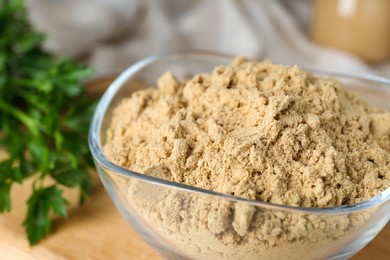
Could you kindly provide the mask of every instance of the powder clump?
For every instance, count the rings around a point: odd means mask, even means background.
[[[310,207],[320,207],[337,206],[356,203],[374,196],[390,186],[390,114],[370,108],[352,93],[341,86],[339,82],[329,79],[317,78],[295,66],[274,65],[269,62],[257,63],[238,58],[229,66],[215,68],[211,74],[200,74],[187,81],[179,81],[168,71],[158,81],[158,89],[151,88],[137,92],[130,98],[122,101],[114,112],[105,150],[111,160],[132,170],[197,187],[246,198],[279,204]]]
[[[310,207],[331,207],[357,203],[371,198],[390,186],[390,114],[382,110],[369,107],[335,80],[316,77],[295,66],[275,65],[268,61],[259,63],[236,58],[231,65],[217,67],[210,73],[199,74],[188,80],[178,80],[169,71],[161,76],[157,83],[158,88],[150,88],[134,92],[132,96],[121,101],[113,111],[104,146],[107,157],[117,164],[131,170],[159,178],[205,189],[249,199],[286,205]],[[158,233],[187,256],[203,259],[316,259],[328,257],[333,248],[340,247],[351,241],[351,237],[371,216],[373,212],[358,212],[347,215],[321,215],[256,207],[249,204],[237,203],[206,195],[186,193],[112,175],[122,193],[126,194],[129,205]]]

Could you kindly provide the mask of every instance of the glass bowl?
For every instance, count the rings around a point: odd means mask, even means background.
[[[308,208],[278,205],[245,199],[188,186],[141,174],[121,167],[107,159],[102,148],[105,142],[105,132],[109,123],[112,109],[122,99],[129,96],[136,90],[149,86],[154,86],[159,76],[169,70],[178,78],[185,78],[199,73],[212,71],[215,66],[231,63],[231,56],[213,52],[201,51],[175,51],[149,57],[134,64],[119,76],[103,95],[94,115],[89,134],[89,143],[98,173],[107,191],[120,213],[138,234],[145,241],[161,255],[169,259],[346,259],[351,257],[364,247],[388,222],[390,215],[390,188],[368,200],[357,204],[330,208]],[[390,109],[390,81],[376,76],[319,72],[311,70],[314,74],[338,79],[351,88],[360,96],[372,105]]]

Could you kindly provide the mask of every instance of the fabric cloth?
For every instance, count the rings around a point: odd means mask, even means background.
[[[121,71],[137,60],[162,51],[187,48],[214,50],[236,55],[240,54],[252,59],[268,59],[285,64],[297,64],[306,67],[330,71],[377,74],[390,77],[390,62],[377,65],[370,65],[350,54],[334,49],[322,47],[311,41],[308,33],[311,5],[311,0],[277,1],[257,0],[108,0],[27,0],[31,20],[36,28],[48,34],[45,48],[58,54],[84,58],[102,74]]]

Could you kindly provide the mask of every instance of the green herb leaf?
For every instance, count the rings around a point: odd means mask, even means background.
[[[10,191],[11,185],[8,183],[6,183],[0,182],[0,212],[9,211],[11,208],[11,204]]]
[[[29,240],[31,245],[38,243],[40,239],[48,234],[50,230],[51,224],[49,215],[50,211],[59,216],[63,217],[67,217],[67,207],[68,203],[62,196],[63,191],[56,186],[49,186],[51,187],[36,189],[28,201],[28,209],[27,216],[23,224],[27,231]]]
[[[7,158],[0,158],[0,212],[12,210],[12,200],[10,191],[15,183],[21,183],[28,178],[33,178],[33,191],[28,202],[28,212],[23,224],[26,230],[30,244],[35,244],[49,233],[51,225],[50,212],[62,217],[66,217],[67,209],[67,203],[62,194],[62,187],[78,188],[80,195],[79,200],[82,204],[92,191],[92,185],[88,170],[93,164],[89,151],[87,135],[90,121],[96,102],[86,95],[81,81],[92,74],[91,68],[70,59],[56,57],[42,49],[44,35],[35,32],[31,27],[27,18],[27,13],[22,0],[0,0],[0,149],[7,151]],[[46,179],[50,179],[54,186],[45,187]]]

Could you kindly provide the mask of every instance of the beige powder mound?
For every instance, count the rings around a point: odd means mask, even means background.
[[[282,204],[316,207],[336,206],[354,203],[370,198],[390,186],[390,115],[386,112],[368,107],[353,94],[345,89],[336,81],[317,78],[296,67],[274,65],[270,62],[256,63],[237,58],[230,66],[218,67],[210,74],[201,74],[187,81],[179,81],[170,73],[165,74],[158,80],[158,89],[152,88],[135,92],[131,97],[120,102],[113,112],[112,120],[108,129],[104,149],[109,159],[126,168],[156,177],[250,199]],[[370,221],[377,208],[345,214],[329,215],[278,209],[269,209],[195,193],[189,193],[109,174],[133,213],[138,215],[166,242],[165,246],[177,249],[181,255],[194,259],[322,259],[328,257],[352,241],[357,241],[354,236]],[[357,243],[350,247],[359,249],[362,244]]]
[[[229,66],[215,68],[211,74],[202,74],[182,83],[169,73],[162,75],[158,82],[158,89],[152,88],[134,93],[131,98],[123,100],[114,111],[111,126],[108,130],[105,150],[109,158],[118,164],[132,170],[197,187],[251,199],[280,204],[313,207],[337,206],[356,203],[374,196],[390,186],[390,114],[377,109],[370,108],[352,93],[333,80],[317,78],[295,66],[278,66],[269,62],[257,63],[238,58]]]

